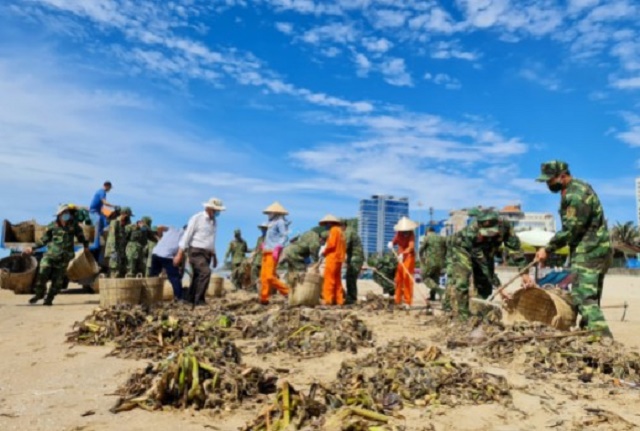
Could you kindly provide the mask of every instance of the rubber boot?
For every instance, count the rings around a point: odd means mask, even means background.
[[[40,299],[44,299],[43,298],[37,295],[29,299],[29,304],[36,304]]]

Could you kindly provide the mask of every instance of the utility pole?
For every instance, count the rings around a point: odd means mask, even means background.
[[[433,215],[434,211],[433,207],[429,207],[430,223],[431,227],[433,224]]]

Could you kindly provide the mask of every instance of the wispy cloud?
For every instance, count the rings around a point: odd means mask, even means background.
[[[380,66],[381,73],[382,73],[386,82],[395,86],[413,86],[413,82],[410,74],[408,73],[404,59],[398,58],[391,58],[382,62]]]
[[[640,147],[640,116],[634,113],[628,112],[623,112],[622,115],[628,127],[628,130],[621,132],[617,133],[616,137],[627,144],[633,147]]]
[[[542,64],[537,62],[532,62],[524,66],[518,73],[521,78],[539,85],[550,91],[561,91],[562,88],[560,80]]]
[[[434,75],[427,73],[423,76],[425,80],[430,81],[437,85],[442,85],[446,88],[452,90],[459,90],[462,86],[459,80],[450,76],[450,75],[443,73],[438,73]]]
[[[277,22],[275,25],[276,29],[281,32],[285,34],[289,35],[293,33],[293,26],[291,23],[285,22]]]

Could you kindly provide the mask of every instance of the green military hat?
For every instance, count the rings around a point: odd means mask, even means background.
[[[478,223],[480,227],[480,235],[485,237],[496,236],[499,232],[498,222],[500,217],[498,212],[490,209],[480,210],[476,218]]]
[[[551,179],[569,170],[569,166],[566,162],[558,160],[553,160],[541,164],[541,172],[540,176],[535,181],[542,182],[546,182]]]
[[[147,226],[151,226],[152,224],[152,218],[148,216],[144,216],[142,217],[141,217],[140,221],[144,222]]]
[[[125,214],[129,216],[133,216],[132,211],[133,210],[129,207],[122,207],[120,211],[121,214]]]
[[[234,231],[234,235],[239,235],[241,234],[241,230],[239,229],[235,229]]]

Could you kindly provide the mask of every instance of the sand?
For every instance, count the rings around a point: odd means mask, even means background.
[[[80,294],[63,294],[58,296],[53,307],[26,305],[29,297],[2,290],[0,294],[0,364],[0,430],[55,430],[72,431],[125,430],[236,430],[255,415],[258,407],[215,415],[204,412],[189,411],[148,412],[140,410],[115,414],[109,412],[116,399],[112,394],[134,370],[145,365],[146,361],[136,361],[105,357],[111,348],[75,346],[65,343],[65,336],[75,321],[81,320],[98,306],[98,295]],[[483,367],[492,372],[506,376],[512,386],[515,409],[495,404],[469,407],[442,408],[434,412],[416,408],[405,408],[402,412],[409,430],[433,424],[434,430],[483,430],[508,431],[531,430],[570,430],[586,413],[585,407],[597,407],[615,413],[640,429],[640,390],[590,386],[577,382],[548,381],[530,380],[516,364],[503,369],[484,363]],[[606,279],[603,305],[618,305],[627,300],[629,307],[625,321],[621,323],[622,309],[607,309],[606,314],[615,337],[632,349],[638,349],[640,341],[640,277],[613,275]],[[284,354],[256,356],[253,340],[238,343],[245,352],[244,358],[248,364],[261,366],[276,365],[291,369],[288,378],[295,386],[305,387],[315,380],[329,382],[333,380],[342,360],[352,354],[336,353],[317,359],[299,360]],[[373,329],[378,346],[401,336],[420,339],[433,344],[431,338],[438,330],[431,320],[418,311],[402,312],[389,313],[361,313],[361,318]],[[617,421],[589,429],[636,429]],[[376,285],[364,280],[360,285],[361,292],[380,290]],[[415,297],[417,302],[426,295],[425,287],[419,287]],[[364,355],[371,350],[361,349],[357,355]],[[501,278],[506,281],[511,274],[503,274]]]

